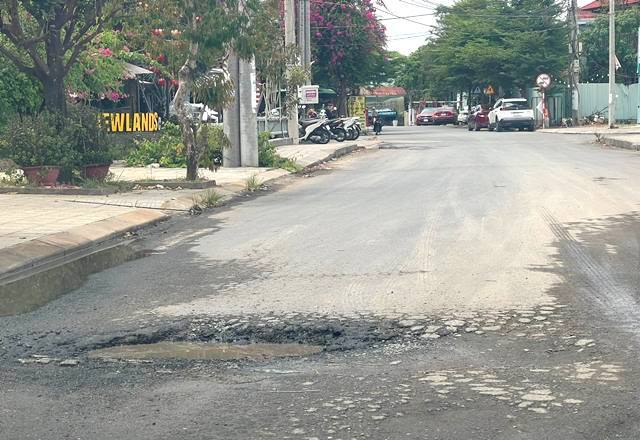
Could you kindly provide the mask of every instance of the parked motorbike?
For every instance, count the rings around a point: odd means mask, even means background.
[[[344,128],[347,134],[346,140],[355,140],[359,138],[361,131],[360,123],[359,122],[359,118],[355,117],[349,118],[343,118],[344,124]]]
[[[344,127],[344,120],[341,118],[337,118],[328,121],[328,126],[331,133],[331,138],[337,140],[338,142],[342,142],[347,138],[347,133]]]
[[[299,120],[299,137],[300,141],[310,141],[315,143],[324,144],[328,143],[331,138],[331,132],[329,129],[327,119],[308,119],[308,120]]]

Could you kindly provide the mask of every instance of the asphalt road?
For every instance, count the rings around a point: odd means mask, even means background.
[[[591,137],[536,133],[476,133],[449,126],[384,129],[381,150],[360,152],[331,163],[309,175],[288,178],[256,197],[194,218],[180,218],[144,236],[141,242],[149,251],[149,256],[92,276],[83,287],[31,313],[0,319],[0,439],[453,439],[638,439],[640,431],[639,384],[640,298],[640,153],[599,147]],[[87,357],[92,349],[163,341],[297,342],[321,345],[324,352],[306,357],[252,361],[182,360],[101,360]],[[35,364],[33,355],[79,360],[78,366],[61,367],[55,359]]]

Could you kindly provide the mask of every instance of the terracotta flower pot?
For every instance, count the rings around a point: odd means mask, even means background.
[[[36,185],[41,186],[55,186],[60,172],[60,167],[56,166],[36,166],[32,167],[22,167],[24,174],[29,182]]]
[[[97,180],[102,181],[106,178],[109,172],[110,164],[90,164],[92,165],[87,165],[83,167],[82,174],[83,177]]]

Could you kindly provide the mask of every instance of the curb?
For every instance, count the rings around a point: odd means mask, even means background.
[[[107,251],[112,252],[124,244],[131,244],[131,241],[113,240],[122,237],[126,234],[167,219],[169,216],[156,210],[138,209],[117,216],[35,239],[6,248],[0,254],[0,316],[22,313],[30,310],[60,296],[78,285],[79,280],[94,272],[111,266],[110,262],[117,258],[110,254],[108,260],[100,259],[100,253]]]
[[[140,252],[132,245],[136,239],[126,239],[126,234],[169,219],[170,215],[163,212],[163,209],[186,211],[169,205],[189,204],[192,198],[179,198],[166,202],[161,209],[150,209],[140,208],[120,215],[28,241],[3,249],[0,255],[0,316],[6,316],[29,312],[81,286],[88,275],[101,271],[140,256]],[[382,142],[368,147],[356,143],[342,146],[323,158],[305,166],[302,171],[307,170],[325,162],[347,155],[357,150],[367,148],[376,148]],[[228,194],[225,204],[242,196],[243,191]],[[280,178],[275,177],[262,183]]]
[[[582,136],[587,135],[594,136],[597,134],[602,134],[609,129],[605,129],[604,131],[592,132],[575,132],[553,131],[547,131],[542,129],[538,129],[537,132],[540,133],[550,134],[573,135],[577,135]],[[615,134],[619,136],[630,135],[636,135],[640,134],[640,131],[633,131],[629,132],[619,133]]]
[[[304,166],[303,170],[307,170],[311,168],[315,167],[325,162],[344,156],[364,147],[358,146],[358,144],[351,144],[337,149],[332,153],[325,157]]]
[[[601,139],[605,144],[619,148],[624,149],[635,151],[640,151],[640,143],[625,140],[612,137],[603,136]]]

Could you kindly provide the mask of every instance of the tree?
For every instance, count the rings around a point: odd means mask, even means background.
[[[42,85],[45,107],[52,111],[66,113],[66,98],[65,79],[87,46],[121,10],[124,2],[113,0],[0,0],[0,55],[11,61],[20,71],[38,80]]]
[[[507,93],[516,93],[533,85],[533,80],[538,73],[545,72],[555,76],[561,76],[568,62],[567,47],[568,42],[565,24],[561,16],[563,9],[552,0],[462,0],[449,7],[441,7],[437,9],[438,24],[433,36],[421,49],[411,56],[399,78],[409,90],[421,90],[425,97],[437,97],[458,91],[469,91],[473,87],[491,84]]]
[[[348,93],[359,86],[375,84],[380,64],[384,58],[385,30],[375,16],[375,8],[371,0],[339,0],[333,1],[311,0],[312,45],[315,62],[313,66],[314,79],[321,84],[336,88],[339,97],[338,108],[341,113],[346,113],[346,104]]]
[[[170,59],[167,63],[177,67],[177,88],[172,103],[173,111],[181,127],[182,139],[186,152],[187,180],[196,180],[199,162],[206,145],[199,141],[198,132],[200,124],[189,103],[194,99],[211,107],[218,107],[233,98],[233,91],[224,70],[225,61],[231,51],[246,59],[254,54],[256,38],[251,22],[261,9],[260,1],[256,0],[160,0],[147,3],[137,10],[137,16],[132,21],[138,29],[146,27],[146,32],[153,35],[144,46],[150,50],[160,47],[167,51],[172,48]]]
[[[30,114],[34,113],[41,107],[42,101],[42,94],[40,85],[36,80],[21,72],[11,63],[6,61],[0,55],[0,128],[4,126],[15,114]]]
[[[298,63],[298,46],[285,44],[284,27],[282,21],[280,0],[263,0],[261,12],[256,16],[252,25],[257,37],[256,42],[255,54],[256,68],[259,76],[264,85],[263,93],[265,98],[265,113],[281,104],[281,90],[287,86],[287,66]],[[297,92],[292,95],[297,96]],[[283,109],[280,109],[281,115]]]
[[[621,65],[616,71],[616,81],[626,84],[634,83],[637,79],[636,71],[637,57],[637,34],[640,23],[640,9],[635,6],[616,13],[616,55]],[[581,77],[585,80],[591,82],[608,82],[608,38],[609,25],[607,15],[598,18],[581,32],[581,39],[583,46],[582,54],[586,60],[582,67]]]

